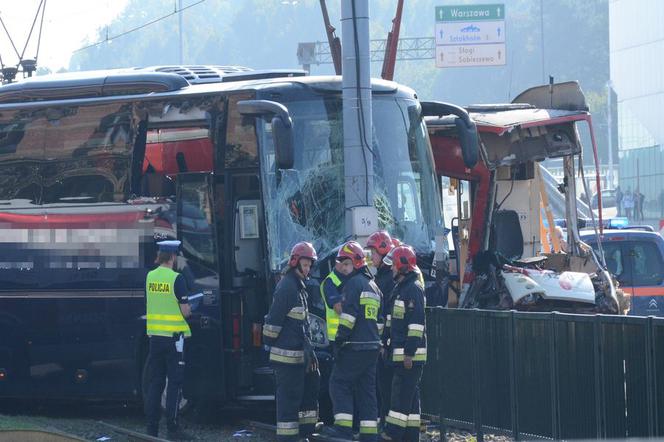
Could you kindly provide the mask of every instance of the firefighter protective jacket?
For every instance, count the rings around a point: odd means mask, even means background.
[[[380,336],[383,324],[381,319],[382,301],[382,295],[369,272],[364,268],[351,275],[344,285],[343,291],[344,297],[338,332],[337,330],[336,341],[344,347],[353,350],[378,350],[381,345]]]
[[[383,295],[384,300],[387,300],[390,296],[395,285],[395,283],[391,268],[390,266],[385,265],[381,265],[378,269],[375,276],[375,280],[376,284],[381,291]]]
[[[391,298],[393,303],[390,318],[390,360],[397,364],[403,362],[405,355],[413,357],[413,364],[422,364],[426,363],[427,351],[425,325],[425,304],[424,287],[419,278],[419,272],[414,271],[405,275],[404,279],[396,284]]]
[[[311,350],[311,339],[307,317],[308,313],[306,288],[304,283],[296,274],[294,270],[289,270],[276,286],[271,307],[265,319],[263,330],[264,343],[270,347],[270,361],[278,363],[293,364],[304,364]]]

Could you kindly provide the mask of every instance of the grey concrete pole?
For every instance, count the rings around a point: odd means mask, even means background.
[[[369,38],[369,9],[368,0],[342,0],[341,6],[342,38],[342,67],[343,77],[342,82],[345,198],[346,220],[346,234],[351,235],[366,236],[367,227],[374,231],[378,228],[375,208],[373,208],[374,186],[372,146],[372,117],[371,94]],[[367,223],[374,224],[368,227]]]

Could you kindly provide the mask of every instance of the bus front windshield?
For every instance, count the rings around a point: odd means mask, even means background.
[[[339,95],[285,103],[293,119],[295,150],[295,164],[293,170],[275,170],[274,153],[270,124],[264,121],[259,131],[262,147],[262,167],[271,268],[276,271],[283,265],[293,244],[299,241],[312,241],[322,259],[345,240],[343,123],[342,125],[342,101]],[[372,106],[373,123],[371,145],[373,160],[374,188],[373,203],[378,212],[379,228],[384,229],[415,248],[418,253],[427,254],[433,252],[435,236],[443,230],[442,212],[436,186],[431,150],[425,127],[420,117],[420,107],[416,100],[374,95]]]

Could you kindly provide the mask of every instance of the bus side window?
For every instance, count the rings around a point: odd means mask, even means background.
[[[213,168],[213,141],[211,133],[211,123],[212,115],[218,112],[211,103],[169,100],[153,104],[149,111],[145,155],[142,167],[141,195],[148,197],[173,197],[175,193],[175,175],[193,172],[211,172]]]
[[[187,259],[216,272],[217,252],[213,220],[211,193],[211,175],[206,173],[194,173],[178,175],[178,236],[182,243],[182,252]]]

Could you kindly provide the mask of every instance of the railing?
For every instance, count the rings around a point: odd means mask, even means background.
[[[477,432],[479,441],[484,432],[503,432],[517,439],[535,436],[556,439],[648,437],[664,435],[664,318],[491,311],[432,308],[427,311],[428,360],[421,384],[423,413],[439,418],[442,426],[469,426]]]

